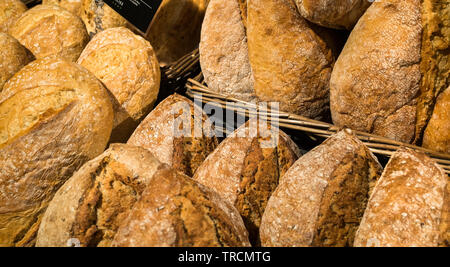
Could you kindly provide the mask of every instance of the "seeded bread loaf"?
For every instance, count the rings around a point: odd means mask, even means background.
[[[81,165],[103,152],[110,136],[113,120],[112,106],[106,90],[98,79],[79,65],[57,58],[47,58],[37,60],[24,67],[6,83],[0,95],[0,246],[26,246],[33,245],[43,212],[58,189]]]
[[[162,169],[157,172],[144,191],[140,200],[135,204],[128,217],[118,230],[112,246],[129,247],[143,246],[148,247],[221,247],[228,246],[233,247],[250,246],[247,232],[237,210],[212,191],[194,181],[190,178],[172,169]]]
[[[356,231],[364,212],[371,190],[381,173],[382,168],[373,154],[350,132],[344,130],[332,136],[322,144],[300,158],[287,172],[281,179],[280,184],[270,198],[261,222],[260,234],[262,246],[352,246]]]
[[[164,166],[147,150],[129,145],[121,144],[113,144],[109,149],[96,158],[88,162],[67,181],[56,194],[45,213],[37,236],[37,246],[67,246],[70,241],[76,241],[82,247],[109,247],[119,226],[126,218],[131,208],[139,198],[156,171]]]
[[[116,101],[115,110],[115,119],[111,142],[122,142],[126,141],[142,119],[144,118],[153,107],[159,92],[161,75],[158,61],[150,43],[140,36],[123,27],[117,28],[109,28],[97,34],[89,43],[83,51],[77,62],[93,73],[96,77],[100,79],[107,88],[113,95]]]
[[[254,88],[257,96],[260,100],[270,102],[274,101],[280,103],[280,110],[316,119],[322,119],[328,116],[329,110],[329,80],[334,60],[331,49],[327,45],[300,15],[297,8],[292,0],[253,0],[247,2],[247,33],[249,52],[249,57],[255,81]]]
[[[355,246],[386,246],[430,246],[434,247],[439,245],[450,246],[450,195],[449,178],[438,165],[425,155],[409,149],[401,149],[392,156],[372,194],[355,238]]]
[[[15,39],[9,35],[4,33],[0,32],[0,93],[3,87],[7,80],[11,77],[24,66],[33,60],[33,55]]]
[[[312,22],[320,25],[326,27],[340,29],[346,29],[351,30],[356,23],[373,1],[367,0],[295,0],[296,4],[301,15],[306,19]]]
[[[259,230],[261,219],[268,200],[278,184],[280,179],[285,173],[300,156],[299,148],[295,144],[284,132],[266,122],[258,121],[254,119],[246,123],[226,138],[198,169],[193,179],[217,192],[222,198],[236,207],[242,217],[250,235],[250,240],[253,245],[259,245]]]
[[[421,0],[387,0],[373,3],[354,28],[334,68],[331,79],[331,93],[330,97],[333,122],[340,127],[347,127],[383,136],[403,142],[420,142],[424,128],[428,122],[437,95],[449,86],[450,64],[450,56],[447,52],[450,45],[450,5],[447,1]]]
[[[24,3],[20,0],[4,0],[0,1],[0,32],[8,33],[10,28],[14,25],[17,20],[27,9]]]
[[[51,5],[57,5],[69,11],[75,15],[80,16],[81,14],[81,10],[82,0],[43,0],[42,3],[42,4]]]
[[[175,94],[168,97],[163,101],[145,118],[132,135],[128,141],[128,144],[144,147],[154,154],[160,161],[189,176],[193,175],[197,169],[211,152],[217,147],[218,142],[207,116],[202,112],[201,108],[194,106],[194,103],[188,99],[178,94]]]
[[[49,5],[39,5],[25,12],[10,30],[10,34],[20,42],[24,46],[30,50],[36,58],[41,58],[49,56],[57,56],[75,62],[83,50],[89,39],[85,27],[80,19],[68,11],[57,6]]]
[[[247,101],[252,101],[257,99],[253,88],[254,81],[248,55],[248,50],[246,33],[241,14],[240,4],[245,6],[237,0],[212,0],[208,6],[202,27],[200,44],[199,48],[200,56],[200,62],[205,81],[210,89],[219,93]]]
[[[428,124],[424,134],[423,142],[423,146],[436,151],[445,153],[450,154],[450,87],[439,96],[436,102],[434,109],[433,114]]]

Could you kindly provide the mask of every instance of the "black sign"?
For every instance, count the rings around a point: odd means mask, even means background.
[[[132,24],[139,30],[143,33],[146,33],[158,9],[161,4],[162,0],[104,0],[104,2],[126,19]]]

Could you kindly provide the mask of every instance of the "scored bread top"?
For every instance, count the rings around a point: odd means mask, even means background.
[[[400,149],[391,158],[373,192],[355,238],[355,246],[384,246],[418,246],[433,247],[439,245],[449,245],[450,229],[450,203],[449,178],[438,165],[424,154],[408,149]]]
[[[58,6],[50,5],[38,5],[24,13],[11,29],[9,33],[32,52],[36,58],[42,58],[48,56],[58,56],[71,61],[75,62],[89,39],[86,29],[81,19],[68,11]]]

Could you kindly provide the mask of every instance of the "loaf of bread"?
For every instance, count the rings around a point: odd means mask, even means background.
[[[202,28],[200,45],[199,47],[201,67],[205,81],[210,89],[221,94],[237,98],[246,101],[252,101],[257,99],[253,88],[254,82],[249,59],[246,32],[241,15],[240,2],[237,0],[212,0],[208,6]]]
[[[126,27],[132,29],[134,28],[119,14],[101,0],[82,0],[81,9],[81,14],[80,16],[86,26],[89,36],[92,37],[99,32],[100,32],[109,28],[118,27]]]
[[[0,32],[0,93],[3,87],[7,80],[11,77],[24,66],[33,60],[33,55],[15,39],[9,35],[5,33]]]
[[[17,20],[27,9],[27,8],[24,3],[20,0],[3,0],[1,1],[0,2],[0,32],[8,33],[10,28],[14,25]]]
[[[270,123],[260,121],[252,119],[226,138],[198,169],[193,179],[216,192],[225,200],[236,207],[243,219],[246,227],[249,232],[249,237],[252,245],[259,245],[259,228],[264,210],[271,195],[278,185],[280,179],[299,157],[301,152],[289,136],[276,127],[271,127]]]
[[[145,118],[132,135],[128,141],[128,144],[144,147],[154,154],[160,161],[189,176],[193,175],[197,169],[211,152],[217,147],[218,142],[208,117],[203,113],[200,107],[194,106],[194,103],[188,99],[175,93],[164,100]]]
[[[255,81],[254,89],[259,100],[280,103],[280,110],[316,119],[322,119],[329,114],[329,80],[334,61],[331,49],[327,45],[313,30],[306,21],[299,14],[297,8],[292,0],[253,0],[247,2],[247,32],[250,61]]]
[[[33,245],[43,212],[58,189],[82,164],[102,153],[106,146],[111,132],[113,121],[112,105],[106,90],[98,79],[88,71],[74,63],[57,58],[45,58],[34,61],[23,68],[6,83],[0,95],[0,246],[26,246]]]
[[[393,246],[397,247],[412,246],[427,246],[450,245],[450,195],[449,178],[438,165],[424,154],[408,149],[401,149],[393,155],[385,169],[371,196],[356,236],[354,246],[382,247]]]
[[[280,184],[270,198],[261,222],[260,234],[262,246],[352,246],[357,228],[364,213],[371,190],[382,172],[382,168],[378,161],[365,145],[360,141],[347,129],[332,136],[322,144],[300,158],[287,172],[281,179]]]
[[[331,93],[330,97],[333,122],[340,127],[347,127],[383,136],[403,142],[410,142],[420,140],[423,129],[430,118],[436,95],[449,87],[450,63],[450,56],[447,51],[450,46],[450,18],[448,14],[449,5],[431,0],[387,0],[373,3],[362,17],[353,30],[334,68],[331,79]]]
[[[153,46],[156,52],[159,62],[163,65],[167,65],[172,63],[197,48],[200,38],[200,31],[202,23],[209,0],[163,0],[155,16],[152,21],[147,37],[150,42]]]
[[[346,29],[351,30],[356,23],[373,1],[367,0],[295,0],[296,4],[301,15],[306,19],[321,26],[338,29]]]
[[[128,217],[118,230],[113,242],[113,246],[128,247],[144,246],[149,247],[222,247],[226,246],[235,247],[249,246],[248,235],[238,211],[212,191],[194,181],[190,178],[172,169],[160,169],[152,178],[139,201],[135,204]]]
[[[84,247],[109,247],[120,225],[126,218],[131,208],[139,199],[142,193],[157,170],[164,167],[150,152],[142,148],[121,144],[113,144],[109,149],[96,158],[88,162],[67,181],[58,191],[45,212],[37,237],[36,246],[54,246],[59,247],[74,244]]]
[[[33,53],[36,58],[42,58],[48,56],[57,56],[75,62],[79,56],[89,39],[84,24],[79,18],[68,11],[60,7],[51,5],[39,5],[25,12],[10,30],[10,34]]]
[[[42,0],[42,4],[51,5],[57,5],[69,11],[75,15],[80,16],[81,16],[81,12],[82,0]]]
[[[132,32],[129,29],[122,27],[110,28],[99,33],[92,39],[83,51],[77,62],[93,73],[96,77],[100,79],[107,88],[113,95],[116,101],[114,129],[111,138],[111,142],[123,142],[127,140],[140,121],[153,107],[159,92],[161,75],[158,61],[152,47],[148,41]]]
[[[445,153],[450,154],[450,87],[441,93],[436,102],[432,116],[425,131],[423,141],[423,146],[436,151]]]

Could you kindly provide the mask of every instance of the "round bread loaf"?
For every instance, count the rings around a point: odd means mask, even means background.
[[[60,7],[51,5],[39,5],[24,13],[23,15],[10,30],[10,34],[31,51],[36,58],[42,58],[48,56],[57,56],[75,62],[78,58],[89,39],[85,27],[80,19],[68,11]]]
[[[287,172],[282,178],[280,183],[268,202],[261,224],[260,237],[263,246],[352,246],[356,232],[370,196],[370,192],[382,172],[382,168],[378,161],[368,148],[351,133],[344,130],[332,136],[322,144],[300,158]]]
[[[43,4],[52,5],[57,5],[69,11],[75,15],[80,16],[81,14],[81,12],[82,0],[43,0],[42,2]]]
[[[120,224],[124,221],[133,205],[139,198],[156,171],[164,166],[149,152],[145,149],[123,144],[114,144],[100,156],[87,163],[68,180],[58,191],[45,212],[37,237],[36,246],[54,246],[59,247],[74,244],[84,247],[109,247]]]
[[[189,176],[193,175],[197,169],[211,152],[217,147],[218,143],[208,118],[199,107],[195,106],[193,102],[177,93],[168,97],[159,104],[142,122],[137,128],[128,141],[128,144],[144,147],[154,154],[160,161]]]
[[[240,3],[238,0],[212,0],[208,6],[202,27],[200,44],[199,48],[200,56],[200,62],[205,81],[210,89],[219,93],[247,101],[252,101],[257,99],[253,88],[254,83],[253,75],[249,59],[246,32],[241,14]]]
[[[151,24],[147,37],[150,42],[153,46],[156,52],[159,62],[163,65],[167,65],[172,63],[197,48],[200,38],[200,31],[202,23],[209,0],[163,0]]]
[[[300,156],[300,151],[291,138],[279,129],[267,123],[253,119],[242,126],[226,138],[198,169],[193,179],[215,191],[225,200],[236,207],[242,217],[249,232],[252,245],[259,245],[259,228],[264,210],[271,195],[278,185],[280,179]]]
[[[431,115],[436,96],[449,86],[450,64],[450,55],[448,51],[450,44],[450,18],[449,14],[450,4],[443,4],[430,0],[387,0],[373,3],[356,25],[335,65],[331,79],[331,93],[330,97],[333,122],[340,127],[346,127],[379,135],[403,142],[420,142],[424,129]]]
[[[144,246],[149,247],[238,247],[249,246],[248,235],[238,211],[234,207],[223,200],[215,193],[197,183],[190,178],[172,169],[163,169],[158,171],[148,185],[139,201],[135,204],[128,217],[118,230],[113,242],[113,246],[128,247]]]
[[[368,247],[403,247],[407,246],[416,247],[450,246],[450,193],[449,178],[439,166],[424,154],[408,149],[401,149],[392,156],[376,186],[371,196],[359,228],[356,234],[354,245]]]
[[[306,19],[321,26],[338,29],[346,29],[351,30],[373,1],[367,0],[295,0],[296,4],[301,15]]]
[[[17,20],[27,9],[26,5],[20,0],[4,0],[0,1],[0,32],[8,33],[10,28],[14,25]]]
[[[0,32],[0,93],[2,90],[3,86],[6,82],[11,77],[24,66],[34,59],[33,58],[32,54],[15,39],[7,34]]]
[[[90,71],[98,78],[102,81],[107,88],[114,96],[117,102],[115,106],[115,119],[111,142],[121,142],[126,141],[138,124],[140,120],[152,109],[158,95],[160,84],[161,75],[158,61],[150,43],[140,36],[136,35],[128,29],[123,27],[110,28],[97,34],[89,43],[78,59],[77,63],[83,66]]]
[[[74,63],[57,58],[45,58],[34,61],[23,68],[8,81],[0,95],[0,246],[24,246],[33,245],[43,212],[58,189],[81,165],[103,152],[110,136],[113,120],[112,104],[106,90],[98,79],[85,69]]]
[[[247,25],[247,32],[250,61],[255,81],[254,87],[256,94],[261,101],[274,102],[280,102],[280,110],[316,119],[323,119],[329,116],[329,81],[334,60],[331,49],[327,45],[313,30],[305,19],[300,16],[295,5],[292,0],[253,0],[248,2]]]
[[[100,32],[109,28],[118,27],[125,27],[132,28],[132,26],[119,14],[101,0],[82,0],[81,11],[81,18],[86,26],[89,36],[92,37],[99,32]]]
[[[445,153],[450,154],[450,86],[438,97],[434,110],[433,114],[424,133],[423,146],[430,149],[441,152]]]

